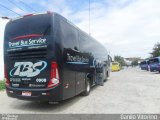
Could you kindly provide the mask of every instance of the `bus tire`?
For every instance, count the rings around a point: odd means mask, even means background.
[[[103,67],[103,73],[102,71],[103,75],[103,81],[106,82],[107,80],[107,75],[108,71],[104,68],[106,67]]]
[[[105,82],[108,80],[109,74],[107,70],[106,75],[106,79],[104,79],[104,83]]]
[[[91,84],[88,78],[87,77],[85,87],[85,91],[82,92],[83,97],[84,96],[88,96],[90,93],[91,88]]]

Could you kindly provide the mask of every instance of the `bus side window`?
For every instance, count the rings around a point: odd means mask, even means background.
[[[83,35],[80,35],[79,39],[80,43],[80,48],[82,52],[88,52],[89,53],[96,58],[100,58],[101,60],[106,61],[107,59],[107,53],[105,52],[104,51],[103,47],[99,46],[96,45],[98,45],[97,41],[89,39],[89,38]],[[95,49],[96,47],[96,51]]]
[[[93,49],[94,49],[92,45],[92,41],[88,40],[90,39],[80,34],[79,37],[79,42],[80,40],[79,44],[80,42],[80,48],[82,52],[92,53]]]
[[[78,45],[78,39],[77,41],[78,37],[78,33],[77,30],[73,28],[70,24],[64,21],[61,21],[60,25],[62,34],[62,36],[61,36],[63,40],[63,44],[64,48],[68,48],[67,49],[69,48],[74,50],[78,50],[79,46]]]

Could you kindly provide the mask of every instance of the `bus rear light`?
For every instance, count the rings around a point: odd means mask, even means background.
[[[4,64],[4,75],[5,79],[4,77],[5,81],[5,85],[7,86],[10,86],[10,81],[9,81],[6,68],[6,64]]]
[[[54,13],[50,11],[47,11],[47,14],[51,14],[50,15]]]
[[[29,35],[19,36],[12,39],[14,40],[27,38],[38,37],[44,36],[41,34],[31,34]]]
[[[5,84],[6,86],[10,86],[10,82],[6,77],[5,79]]]
[[[50,76],[50,81],[48,83],[48,87],[47,85],[48,88],[56,86],[60,83],[59,81],[59,77],[58,66],[56,62],[52,62],[51,65],[51,69],[50,73],[51,71]]]
[[[26,15],[22,16],[25,17],[33,16],[33,14],[28,14]]]

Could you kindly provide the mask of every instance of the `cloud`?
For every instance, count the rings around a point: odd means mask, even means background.
[[[160,41],[159,28],[160,30],[160,21],[159,23],[160,18],[159,13],[160,15],[160,10],[159,6],[160,2],[159,0],[150,1],[152,0],[137,0],[130,2],[126,1],[128,0],[124,0],[122,1],[109,3],[106,5],[110,6],[105,8],[106,4],[94,3],[92,4],[91,15],[91,30],[92,36],[96,38],[97,40],[103,44],[105,44],[106,48],[109,48],[112,54],[117,54],[121,55],[125,57],[131,57],[138,56],[143,58],[148,57],[150,52],[151,52],[153,45],[158,41]],[[87,32],[88,32],[88,12],[87,10],[81,11],[72,15],[74,20],[75,19],[80,19],[76,21],[80,21],[80,22],[76,24],[82,29]]]
[[[23,15],[27,13],[26,11],[22,9],[22,10],[16,7],[15,6],[12,10],[17,13],[21,15]]]
[[[110,0],[112,1],[107,0],[103,0],[100,2],[95,0],[91,2],[91,35],[104,45],[110,50],[112,54],[117,54],[121,55],[125,57],[135,56],[148,57],[151,51],[153,46],[159,39],[159,32],[160,24],[159,20],[160,18],[159,13],[160,15],[160,10],[159,6],[160,2],[159,0],[150,1],[152,0]],[[35,9],[42,8],[56,12],[60,13],[71,21],[81,29],[88,33],[89,33],[88,2],[84,1],[83,2],[77,1],[72,2],[69,0],[60,0],[56,1],[54,0],[50,0],[42,1],[44,0],[39,0],[37,8],[34,6]],[[33,7],[37,2],[36,0],[28,0],[28,4]],[[16,8],[14,8],[15,11],[23,14],[23,12]]]
[[[91,1],[91,35],[101,43],[109,50],[112,55],[120,55],[124,57],[143,57],[141,58],[149,57],[149,53],[151,52],[153,47],[156,42],[160,41],[160,37],[159,33],[160,29],[160,1],[158,0],[100,0],[102,1],[95,0]],[[33,8],[40,11],[49,10],[59,13],[71,21],[77,26],[85,32],[89,33],[89,26],[88,5],[88,1],[82,0],[83,1],[59,0],[39,0],[37,3],[37,0],[29,0],[27,3]],[[3,41],[3,34],[4,28],[6,21],[0,19],[0,37],[1,35],[0,41]],[[10,15],[8,11],[3,9],[1,13]],[[16,8],[14,8],[15,11],[23,14],[23,11],[21,11]],[[2,59],[0,62],[0,66],[3,66]],[[0,49],[2,49],[2,44],[0,44]],[[1,58],[3,58],[1,52]]]

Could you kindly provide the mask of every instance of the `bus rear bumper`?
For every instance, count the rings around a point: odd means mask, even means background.
[[[150,71],[153,72],[159,71],[160,70],[156,67],[150,67]]]
[[[60,94],[56,88],[44,89],[17,89],[9,87],[6,87],[6,91],[8,96],[14,98],[20,99],[21,100],[36,101],[53,101],[57,102],[62,100]],[[21,93],[26,92],[32,93],[29,95],[25,95]]]

